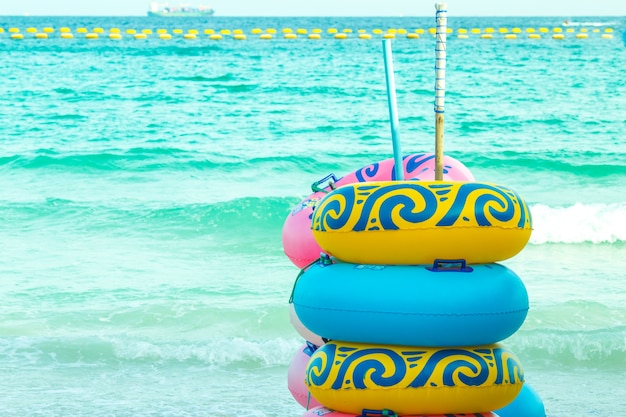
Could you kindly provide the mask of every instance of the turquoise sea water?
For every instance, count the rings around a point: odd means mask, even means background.
[[[84,39],[10,40],[8,33],[0,33],[0,415],[9,416],[299,416],[304,412],[287,391],[287,367],[303,340],[289,324],[288,299],[298,271],[282,252],[281,229],[287,214],[310,190],[310,184],[331,172],[340,175],[392,155],[381,40],[303,39],[262,41],[250,35],[246,41],[185,41]],[[529,202],[535,228],[529,245],[516,257],[504,262],[525,281],[532,307],[523,328],[504,342],[523,361],[526,380],[542,398],[549,417],[616,416],[626,411],[626,110],[626,49],[621,39],[626,18],[581,18],[575,28],[589,27],[589,39],[526,39],[448,39],[445,152],[463,162],[478,180],[510,186]],[[288,28],[412,29],[434,27],[434,18],[283,18],[218,18],[208,21],[156,21],[145,18],[2,18],[0,27],[87,27],[217,29]],[[424,35],[416,41],[399,37],[393,44],[402,147],[405,153],[434,151],[434,39]],[[563,18],[449,18],[450,27],[555,27]],[[603,39],[592,29],[614,28],[614,40]]]

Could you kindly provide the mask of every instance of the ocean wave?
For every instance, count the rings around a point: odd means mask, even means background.
[[[86,202],[77,202],[65,199],[51,198],[44,201],[4,204],[0,209],[0,218],[13,219],[15,232],[22,226],[27,230],[53,231],[59,229],[64,233],[73,231],[100,236],[122,235],[127,236],[144,236],[153,238],[188,239],[199,237],[214,236],[223,244],[241,242],[251,246],[268,244],[268,234],[274,234],[277,242],[284,222],[291,208],[298,202],[298,198],[272,197],[266,198],[246,197],[227,201],[212,203],[198,203],[161,207],[152,207],[141,204],[132,204],[124,203],[120,206],[116,206],[116,202],[97,204]]]
[[[238,337],[227,338],[211,337],[201,340],[170,339],[139,337],[128,334],[60,337],[22,337],[18,339],[0,338],[0,353],[11,366],[71,367],[108,366],[120,364],[153,364],[174,366],[178,364],[187,366],[195,364],[224,369],[254,369],[277,366],[286,366],[302,343],[295,339],[282,338],[266,339],[249,339]]]
[[[573,330],[551,329],[544,328],[527,331],[521,330],[504,343],[526,361],[535,364],[544,364],[548,366],[565,367],[576,367],[601,368],[626,371],[626,326],[622,325],[589,330]]]
[[[204,172],[208,175],[232,175],[246,168],[253,168],[258,171],[270,172],[280,177],[287,172],[307,172],[312,174],[311,182],[333,171],[345,176],[349,171],[338,173],[336,161],[315,155],[263,155],[255,154],[250,156],[231,154],[206,150],[191,150],[170,143],[169,146],[158,146],[164,142],[155,141],[155,146],[140,146],[123,149],[109,149],[67,152],[51,148],[40,148],[24,154],[0,156],[0,168],[33,170],[60,169],[69,173],[78,172],[85,173],[102,171],[147,172],[167,171],[189,173]],[[159,128],[158,123],[147,127]],[[388,159],[388,155],[380,159]]]
[[[125,149],[109,149],[98,152],[63,152],[52,149],[39,149],[27,154],[0,157],[0,167],[27,169],[34,170],[52,168],[62,168],[65,172],[114,171],[137,172],[160,170],[183,171],[191,169],[198,170],[232,170],[241,167],[242,161],[240,157],[191,151],[179,147],[171,146],[162,147],[156,146],[152,147],[136,147]]]
[[[461,161],[470,168],[484,168],[514,172],[520,168],[525,169],[532,168],[533,172],[549,172],[551,177],[558,173],[568,173],[586,177],[607,177],[613,175],[626,175],[626,160],[623,153],[584,151],[551,151],[531,152],[504,150],[496,154],[474,153],[463,154]],[[478,126],[484,125],[482,122],[478,122]]]
[[[232,74],[228,73],[228,74],[212,77],[208,77],[200,75],[190,76],[181,76],[169,78],[176,81],[204,82],[226,82],[235,81],[236,79]]]
[[[54,337],[25,336],[17,338],[0,338],[0,355],[15,366],[93,366],[121,364],[143,364],[148,363],[173,366],[179,364],[188,366],[196,364],[221,369],[241,370],[288,365],[297,349],[305,341],[296,337],[257,338],[213,336],[199,339],[171,338],[163,334],[152,336],[119,333],[115,334]],[[571,331],[540,329],[518,332],[502,343],[511,349],[527,366],[543,366],[555,369],[570,368],[609,369],[613,371],[626,371],[626,326],[587,331]]]
[[[259,88],[259,84],[251,83],[238,83],[234,84],[212,84],[213,88],[220,91],[222,93],[232,94],[241,93],[248,93],[253,91]]]
[[[591,243],[596,244],[607,243],[612,244],[626,241],[626,202],[611,204],[585,204],[579,203],[564,207],[552,207],[542,204],[537,204],[530,207],[533,218],[533,231],[530,242],[531,244],[562,243],[574,244],[581,243]]]

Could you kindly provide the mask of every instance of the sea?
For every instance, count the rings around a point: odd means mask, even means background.
[[[393,155],[381,35],[359,40],[357,31],[396,30],[397,38],[391,41],[399,125],[397,138],[404,154],[435,151],[434,83],[435,39],[427,30],[436,25],[433,17],[324,17],[169,19],[138,17],[0,17],[0,210],[0,414],[4,417],[47,416],[155,416],[268,417],[301,416],[305,411],[290,394],[287,384],[288,365],[304,341],[289,321],[289,297],[299,270],[284,254],[281,238],[282,225],[293,208],[311,193],[311,184],[331,173],[340,176]],[[540,395],[548,417],[612,417],[626,414],[626,46],[623,39],[626,17],[580,17],[563,24],[566,17],[456,17],[449,11],[445,103],[444,153],[464,163],[477,180],[510,187],[526,200],[533,217],[533,234],[521,254],[502,262],[521,277],[529,293],[530,311],[520,330],[503,342],[523,363],[526,382]],[[198,39],[160,40],[155,34],[157,29],[197,29]],[[203,30],[241,29],[248,39],[212,41]],[[321,29],[321,39],[283,39],[284,29]],[[86,40],[79,27],[105,29],[97,40]],[[28,29],[54,28],[48,39],[35,39]],[[271,40],[252,35],[253,28],[277,30]],[[126,29],[154,31],[141,41],[126,33]],[[520,28],[517,39],[505,39],[499,28]],[[119,28],[123,38],[115,41],[106,36],[110,28]],[[60,27],[70,27],[75,39],[60,39]],[[492,40],[470,31],[495,28]],[[9,28],[19,28],[25,39],[11,40]],[[423,28],[419,39],[408,39],[403,33]],[[541,39],[527,39],[527,28],[535,28]],[[456,29],[467,28],[468,39],[458,39]],[[564,39],[552,39],[553,28],[561,28]],[[347,34],[347,39],[335,39],[330,29]]]

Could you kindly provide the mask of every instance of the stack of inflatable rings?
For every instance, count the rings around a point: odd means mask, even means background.
[[[386,160],[350,174],[346,184],[337,180],[336,188],[304,200],[291,214],[283,229],[284,251],[297,266],[321,252],[328,254],[302,271],[293,287],[291,318],[295,328],[308,342],[295,356],[290,367],[289,385],[294,398],[314,415],[336,416],[384,410],[406,416],[432,414],[494,415],[491,410],[508,410],[523,390],[523,371],[516,356],[498,342],[513,334],[523,324],[528,308],[528,297],[523,283],[515,273],[497,262],[511,257],[521,251],[531,237],[531,217],[525,202],[512,190],[492,184],[474,182],[469,170],[455,160],[449,160],[447,173],[458,177],[431,182],[435,168],[425,169],[408,181],[379,181],[378,168],[383,165],[393,180],[393,160]],[[294,216],[309,208],[308,225],[319,248],[300,237],[301,246],[294,250],[292,237],[296,234]],[[405,178],[411,176],[406,161],[432,161],[432,155],[411,155],[405,158]],[[370,173],[365,181],[360,172]],[[303,391],[300,376],[306,384]]]

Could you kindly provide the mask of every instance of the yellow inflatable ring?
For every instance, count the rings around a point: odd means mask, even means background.
[[[499,344],[465,348],[452,347],[438,348],[427,348],[407,346],[371,345],[335,341],[327,343],[314,352],[305,371],[305,382],[312,396],[328,408],[347,413],[360,414],[363,409],[389,409],[399,414],[447,414],[484,412],[501,408],[513,401],[522,389],[524,378],[520,363],[514,354]]]
[[[507,188],[488,183],[445,181],[382,181],[350,184],[340,187],[326,195],[318,204],[313,214],[312,229],[315,240],[324,251],[344,262],[361,264],[431,264],[438,259],[454,260],[463,259],[468,263],[491,263],[511,258],[522,250],[530,238],[532,227],[531,215],[526,204],[518,194]]]

